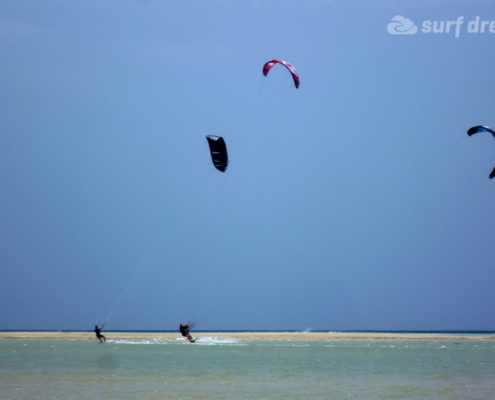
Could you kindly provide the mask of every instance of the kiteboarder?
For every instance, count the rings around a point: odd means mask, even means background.
[[[101,328],[98,328],[97,324],[96,326],[95,324],[95,329],[94,329],[96,336],[100,341],[101,342],[105,342],[106,344],[106,339],[104,335],[101,334],[101,331],[104,327],[104,323]]]
[[[187,325],[180,324],[180,328],[179,329],[182,335],[183,336],[187,338],[191,343],[195,343],[195,339],[190,335],[189,330],[193,327],[189,324],[185,324]]]

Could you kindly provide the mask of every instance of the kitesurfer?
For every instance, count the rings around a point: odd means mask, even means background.
[[[179,329],[182,335],[183,336],[187,338],[191,343],[195,343],[195,339],[190,335],[189,331],[192,327],[191,325],[187,324],[186,325],[180,324],[180,328]]]
[[[100,328],[99,329],[97,325],[95,325],[95,329],[94,329],[96,336],[100,341],[101,342],[105,342],[106,344],[106,339],[104,335],[101,334],[101,331],[104,327],[104,325]]]

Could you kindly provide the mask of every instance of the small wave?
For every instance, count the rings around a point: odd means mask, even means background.
[[[212,345],[233,344],[240,344],[242,340],[236,339],[228,339],[213,337],[197,337],[195,341],[196,343],[203,344]]]
[[[171,343],[177,340],[175,339],[164,339],[158,338],[156,339],[110,339],[106,341],[106,343],[115,344],[121,344],[140,345],[161,344]]]
[[[107,344],[115,344],[138,345],[147,345],[170,344],[189,344],[189,342],[183,338],[166,339],[160,338],[154,339],[111,339],[107,340]],[[206,345],[225,345],[240,344],[242,340],[232,339],[227,339],[212,337],[196,337],[195,343]]]

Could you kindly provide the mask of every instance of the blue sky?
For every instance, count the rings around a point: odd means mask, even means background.
[[[358,1],[214,1],[21,0],[0,2],[0,263],[0,329],[88,329],[107,320],[106,329],[172,330],[181,322],[195,319],[198,330],[308,330],[495,330],[494,207],[495,183],[487,177],[495,165],[495,141],[488,133],[467,137],[466,130],[475,125],[495,126],[494,34],[487,23],[484,32],[467,32],[470,21],[495,21],[495,5],[488,1],[376,1],[373,5]],[[220,174],[212,164],[205,135],[223,135],[229,151],[229,170]],[[263,63],[274,58],[285,59],[299,71],[302,86],[296,90],[286,68],[276,65],[266,78],[262,74]],[[409,19],[417,28],[415,34],[390,34],[387,27],[397,15]],[[454,28],[445,33],[446,22],[462,17],[457,38]],[[442,33],[425,32],[424,26],[445,27]]]

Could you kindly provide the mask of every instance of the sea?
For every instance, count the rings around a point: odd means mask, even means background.
[[[194,344],[182,339],[126,340],[107,340],[106,345],[95,340],[43,339],[0,339],[0,399],[103,399],[107,400],[118,399],[195,399],[207,400],[234,399],[415,399],[478,399],[488,400],[495,399],[495,341],[461,340],[457,341],[435,340],[335,340],[327,341],[269,340],[230,340],[201,335]]]

